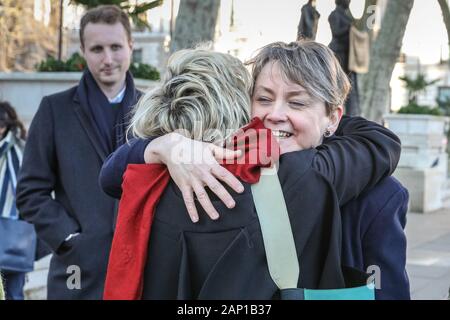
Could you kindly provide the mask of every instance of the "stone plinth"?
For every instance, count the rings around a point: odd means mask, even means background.
[[[411,202],[410,207],[412,211],[424,213],[442,208],[443,204],[442,197],[447,186],[448,158],[446,151],[447,140],[446,133],[449,118],[429,115],[401,114],[389,114],[385,116],[385,125],[391,130],[398,135],[402,143],[402,152],[398,166],[395,175],[410,192],[410,198]]]
[[[436,168],[421,169],[413,168],[402,168],[400,167],[395,171],[394,176],[409,190],[410,202],[409,210],[415,212],[424,213],[440,209],[443,205],[442,199],[443,197],[442,180],[442,172]]]

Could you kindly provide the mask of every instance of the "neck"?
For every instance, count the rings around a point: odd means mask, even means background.
[[[110,86],[109,86],[99,83],[98,84],[101,90],[109,100],[115,98],[124,87],[125,85],[125,78],[124,80],[116,83]]]

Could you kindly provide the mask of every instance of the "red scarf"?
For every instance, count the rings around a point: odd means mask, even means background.
[[[123,192],[119,207],[118,219],[111,249],[104,291],[104,300],[136,300],[141,298],[143,287],[143,272],[147,258],[149,238],[155,210],[160,198],[169,182],[170,176],[165,165],[155,164],[129,164],[125,173],[122,188]],[[234,150],[239,149],[243,151],[243,156],[232,164],[224,164],[224,167],[241,180],[248,183],[253,184],[259,181],[260,173],[260,167],[268,167],[272,162],[277,160],[279,155],[279,147],[277,143],[272,137],[270,130],[266,129],[259,118],[254,118],[251,123],[238,132],[234,137]]]

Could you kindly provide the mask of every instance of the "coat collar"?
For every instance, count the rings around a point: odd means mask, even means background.
[[[78,90],[75,90],[74,94],[72,99],[74,104],[74,110],[80,123],[85,131],[96,152],[102,161],[106,159],[109,153],[102,142],[100,133],[95,123],[93,116],[90,111],[88,106],[84,106],[79,96]],[[135,103],[139,99],[142,93],[134,87],[134,82],[131,82],[132,86],[127,86],[126,90],[131,90],[130,93],[134,96],[136,101],[132,102]],[[126,91],[125,96],[128,93]]]
[[[76,91],[73,98],[74,106],[74,110],[77,116],[77,117],[86,133],[89,139],[101,160],[104,161],[108,155],[107,151],[101,142],[101,138],[97,128],[96,127],[92,115],[86,110],[82,106],[79,99],[77,92]]]

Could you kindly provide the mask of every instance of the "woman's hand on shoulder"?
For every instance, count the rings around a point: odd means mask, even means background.
[[[144,157],[146,163],[162,163],[167,166],[172,178],[181,191],[188,212],[192,221],[197,222],[199,218],[197,210],[195,205],[194,194],[207,214],[214,220],[220,217],[213,205],[205,189],[205,185],[220,198],[219,199],[229,208],[235,207],[235,202],[232,197],[222,184],[221,181],[225,183],[238,193],[243,192],[244,188],[241,182],[231,173],[220,165],[218,161],[230,159],[234,159],[240,156],[240,151],[235,151],[219,147],[211,143],[207,143],[194,140],[187,138],[180,134],[173,132],[155,139],[145,148]]]

